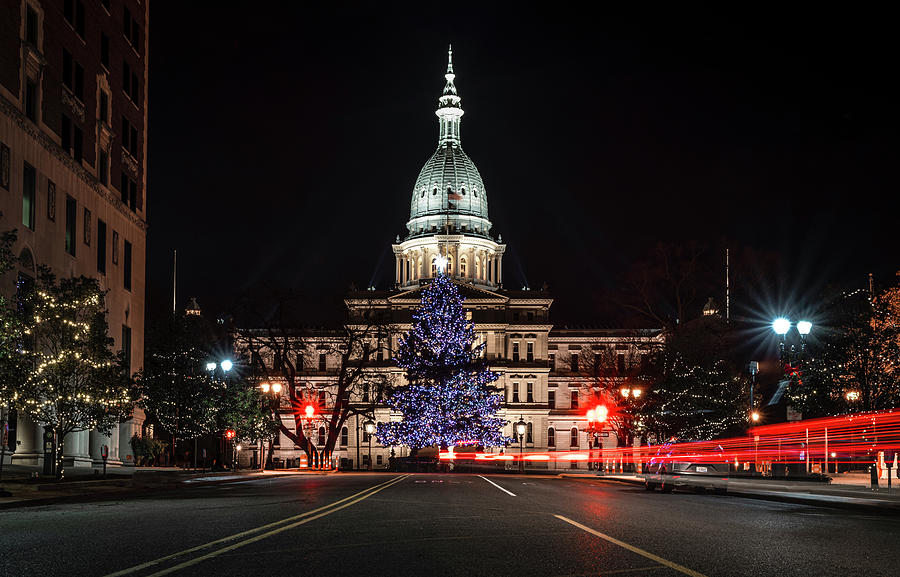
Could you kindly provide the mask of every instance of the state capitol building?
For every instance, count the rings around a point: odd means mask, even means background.
[[[411,190],[407,234],[392,245],[395,262],[393,289],[354,291],[344,299],[351,317],[363,311],[376,311],[390,329],[380,343],[374,370],[388,373],[395,385],[404,383],[404,371],[390,361],[400,336],[411,328],[412,314],[420,304],[422,287],[439,273],[439,265],[446,259],[444,272],[458,285],[468,317],[474,322],[478,341],[486,343],[484,351],[491,369],[500,376],[494,384],[504,393],[500,417],[508,421],[503,435],[514,438],[513,424],[521,419],[527,423],[524,451],[539,453],[613,447],[620,443],[613,426],[596,436],[587,430],[586,407],[600,389],[619,391],[615,379],[625,382],[625,375],[649,359],[649,352],[663,343],[660,330],[588,329],[555,328],[549,319],[553,298],[544,290],[509,290],[502,285],[505,244],[492,234],[488,206],[488,190],[476,166],[463,149],[460,126],[464,113],[457,88],[450,51],[443,89],[436,112],[439,130],[437,147],[423,166]],[[323,412],[328,412],[329,389],[342,359],[326,345],[327,334],[304,336],[298,377],[305,388],[319,391]],[[346,421],[334,449],[333,460],[351,468],[368,468],[369,438],[360,427],[364,419],[355,414]],[[359,407],[368,406],[367,416],[380,423],[401,417],[363,390],[350,399]],[[278,462],[293,465],[305,453],[282,433],[273,453]],[[371,449],[373,469],[387,468],[392,447],[381,446],[373,436]],[[587,468],[586,460],[535,460],[528,467]],[[294,415],[289,403],[282,399],[281,419],[286,427],[294,429]],[[310,431],[311,440],[324,447],[325,426]],[[409,455],[408,447],[393,447],[395,457]],[[505,450],[518,453],[518,443]],[[485,449],[499,454],[503,447]]]

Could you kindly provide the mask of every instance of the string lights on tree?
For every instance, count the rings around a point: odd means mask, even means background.
[[[402,421],[379,424],[376,436],[383,445],[407,445],[415,449],[430,446],[445,448],[461,444],[473,444],[483,446],[502,446],[509,440],[501,433],[506,421],[496,416],[501,404],[501,394],[492,384],[499,376],[487,368],[487,363],[483,356],[484,343],[475,345],[474,324],[466,319],[462,298],[456,285],[444,274],[439,274],[423,291],[421,304],[413,316],[413,328],[401,337],[395,361],[406,371],[408,384],[397,389],[388,399],[389,407],[403,414]]]

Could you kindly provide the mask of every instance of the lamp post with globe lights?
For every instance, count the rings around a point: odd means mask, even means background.
[[[527,431],[527,424],[522,416],[520,416],[520,420],[515,425],[515,431],[519,438],[520,444],[520,454],[518,470],[519,473],[524,473],[524,438]]]
[[[223,381],[227,384],[227,375],[233,368],[233,362],[229,359],[223,359],[218,363],[211,361],[206,363],[205,369],[214,377],[217,368],[222,369]],[[197,440],[195,437],[194,442],[194,469],[197,469]],[[222,455],[225,455],[225,441],[223,435],[222,440]]]
[[[264,382],[259,385],[261,393],[268,399],[268,407],[273,420],[278,420],[278,410],[280,402],[280,393],[282,389],[281,383],[270,383]],[[271,468],[272,448],[274,444],[274,439],[269,439],[269,449],[267,452],[263,446],[265,454],[260,463],[260,468],[267,469]]]
[[[376,431],[376,424],[371,419],[367,419],[363,424],[363,428],[367,436],[368,440],[368,457],[367,470],[372,470],[372,437]]]
[[[609,415],[609,410],[607,406],[603,404],[599,404],[587,411],[587,417],[588,425],[587,430],[589,437],[589,443],[588,450],[590,454],[592,446],[600,444],[598,439],[607,420]],[[603,462],[603,450],[601,443],[600,452],[600,462]],[[589,458],[589,466],[591,466],[591,462]],[[623,393],[626,389],[622,389]]]

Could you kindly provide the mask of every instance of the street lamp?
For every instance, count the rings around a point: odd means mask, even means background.
[[[264,382],[259,385],[261,391],[265,396],[270,397],[268,403],[268,407],[274,420],[277,418],[278,401],[282,387],[281,383],[268,383]],[[271,452],[271,447],[274,443],[274,440],[270,440],[270,449],[266,455],[263,447],[264,455],[262,461],[266,461],[260,463],[260,468],[265,469],[270,467]]]
[[[515,433],[519,436],[520,444],[520,454],[519,465],[518,469],[519,473],[524,473],[524,462],[523,458],[524,448],[524,438],[527,431],[527,424],[524,420],[523,416],[520,416],[520,420],[515,424]]]
[[[588,449],[590,457],[591,444],[600,444],[594,442],[603,429],[603,423],[607,422],[609,411],[607,405],[599,404],[594,408],[587,411],[588,428],[587,430],[590,435]],[[624,397],[631,394],[631,390],[624,388],[620,391]],[[601,446],[600,460],[603,461],[602,448]],[[589,459],[589,469],[591,465],[591,461]]]
[[[214,375],[214,373],[217,367],[222,369],[223,373],[227,381],[227,372],[233,368],[233,361],[226,359],[218,363],[210,361],[205,364],[206,370]],[[197,439],[195,436],[194,443],[194,469],[197,469]],[[223,437],[221,448],[221,456],[224,461],[225,447],[225,442]]]
[[[372,470],[372,437],[376,430],[376,425],[371,419],[367,419],[363,424],[364,431],[368,436],[368,459],[367,470]]]

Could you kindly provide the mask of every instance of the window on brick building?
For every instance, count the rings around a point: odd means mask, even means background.
[[[326,371],[326,354],[324,353],[319,353],[318,364],[318,370],[323,372]]]
[[[550,390],[549,392],[548,390],[548,408],[551,409],[555,409],[556,407],[556,395],[554,390]]]
[[[102,220],[98,219],[97,226],[97,271],[102,274],[106,274],[106,223]]]
[[[65,235],[65,249],[68,254],[75,256],[76,246],[76,202],[74,198],[68,195],[66,197],[66,212]]]
[[[534,362],[534,342],[528,342],[526,346],[526,362]]]
[[[519,401],[519,384],[517,383],[513,383],[512,386],[512,402],[514,403],[518,403]]]
[[[36,187],[37,176],[35,168],[25,162],[23,173],[23,189],[22,212],[22,224],[33,231],[35,227]]]
[[[123,247],[123,264],[124,274],[123,285],[125,289],[130,291],[132,287],[132,244],[125,239]]]
[[[555,429],[551,427],[549,428],[548,429],[548,433],[547,437],[548,441],[547,444],[549,448],[555,447]]]
[[[30,6],[26,6],[25,35],[25,40],[33,46],[37,48],[38,40],[39,18],[37,12]]]
[[[37,122],[37,113],[38,107],[37,103],[38,97],[38,88],[36,83],[30,79],[26,79],[25,84],[25,96],[24,111],[26,118],[34,122]]]
[[[518,362],[519,360],[519,343],[517,342],[513,342],[512,345],[512,361],[514,362]]]
[[[570,409],[579,409],[579,398],[578,400],[579,395],[577,390],[571,388],[570,393]]]
[[[533,383],[527,383],[526,396],[526,402],[530,403],[534,402],[533,391]]]
[[[575,448],[579,447],[578,435],[578,431],[577,427],[572,427],[570,431],[570,447]]]

